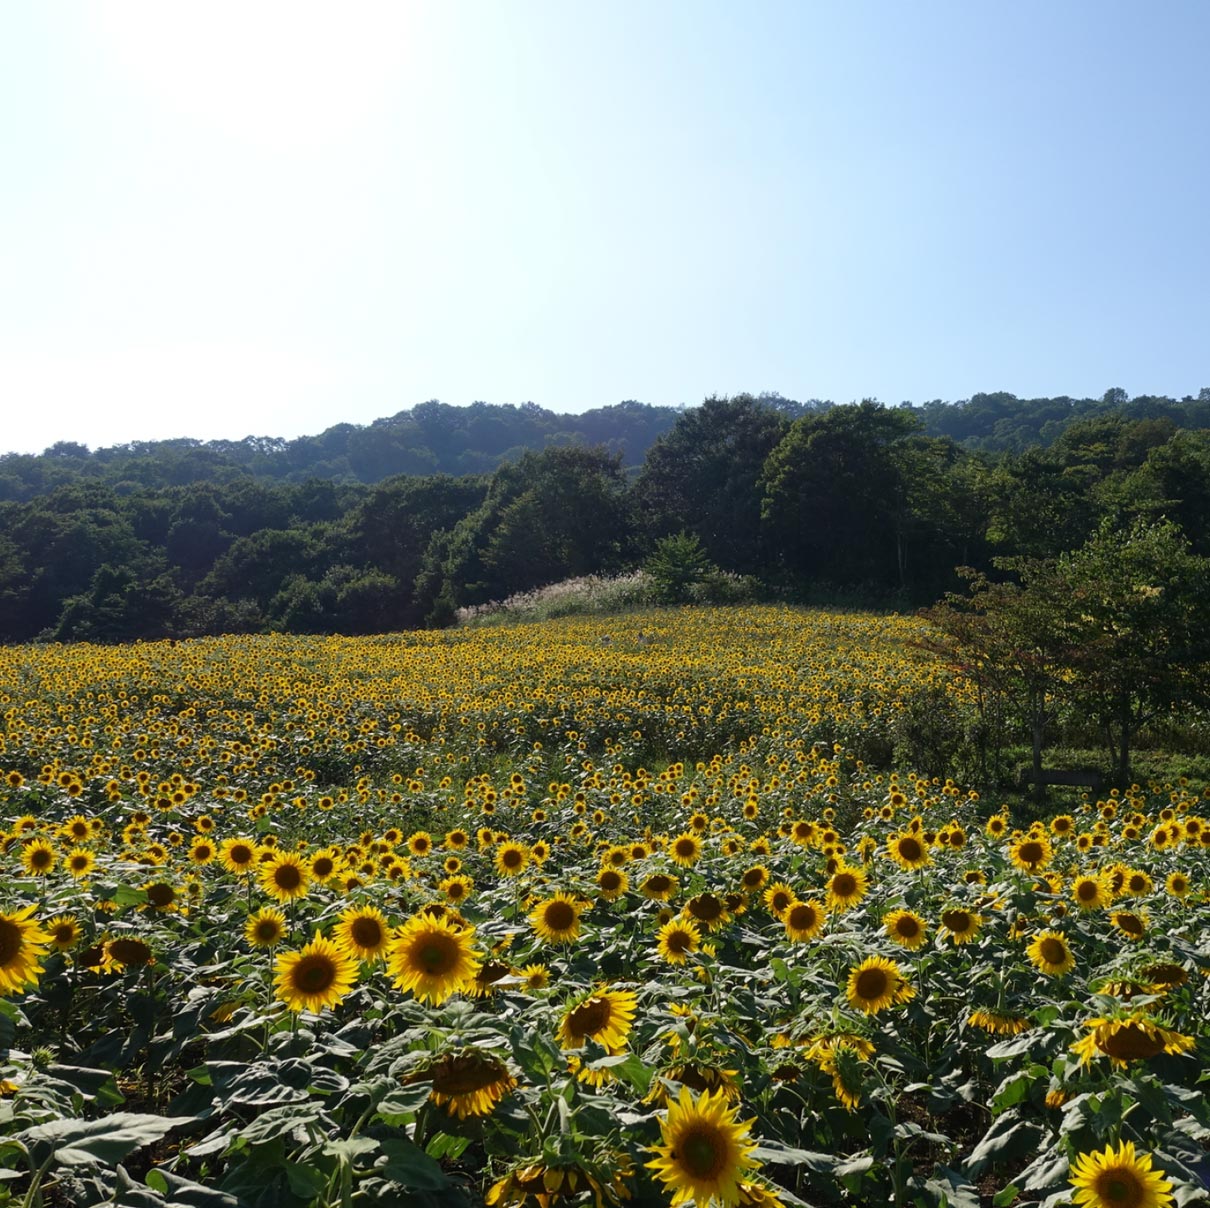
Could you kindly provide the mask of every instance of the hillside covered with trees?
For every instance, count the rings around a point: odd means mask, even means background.
[[[119,640],[265,631],[368,633],[447,622],[456,610],[581,574],[616,573],[644,562],[661,539],[684,532],[720,570],[750,577],[754,591],[788,601],[834,599],[904,607],[931,604],[959,585],[956,566],[994,574],[998,558],[1050,559],[1075,550],[1102,528],[1167,519],[1198,556],[1210,555],[1210,389],[1193,399],[1130,398],[1111,390],[1100,400],[1018,400],[1009,395],[978,395],[966,402],[918,407],[794,402],[775,395],[714,398],[684,411],[630,402],[578,416],[559,416],[532,406],[451,408],[433,402],[364,428],[345,424],[300,441],[157,442],[98,451],[60,444],[41,455],[0,457],[0,640]]]

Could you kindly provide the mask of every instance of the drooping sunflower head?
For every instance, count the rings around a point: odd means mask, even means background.
[[[280,954],[275,961],[275,995],[287,1004],[290,1010],[297,1012],[307,1010],[317,1013],[326,1007],[334,1008],[355,984],[358,970],[356,961],[336,945],[318,935],[300,951]]]
[[[712,931],[720,928],[729,920],[730,914],[725,901],[713,893],[703,892],[689,899],[685,904],[685,910],[694,920]]]
[[[590,1039],[609,1050],[621,1050],[631,1029],[637,1008],[637,1000],[633,992],[613,989],[599,989],[583,997],[565,1012],[559,1031],[560,1045],[565,1049],[579,1049]]]
[[[468,1048],[441,1056],[424,1074],[432,1081],[431,1099],[459,1119],[490,1115],[500,1101],[518,1085],[503,1058],[486,1050]]]
[[[479,973],[481,962],[473,947],[473,928],[459,926],[447,918],[421,913],[409,920],[399,931],[388,958],[388,968],[398,987],[431,1004],[438,1005],[455,993],[467,989]]]
[[[751,1152],[757,1147],[748,1137],[752,1122],[738,1121],[738,1108],[729,1104],[726,1094],[721,1091],[705,1092],[695,1099],[688,1087],[683,1087],[678,1100],[670,1104],[666,1115],[660,1121],[662,1144],[650,1147],[656,1157],[646,1165],[672,1194],[671,1205],[688,1203],[735,1205],[741,1202],[740,1185],[745,1176],[759,1167]]]

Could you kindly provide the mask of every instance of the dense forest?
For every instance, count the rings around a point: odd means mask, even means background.
[[[268,630],[363,633],[447,622],[455,610],[580,574],[618,572],[644,562],[662,537],[694,536],[713,567],[747,576],[771,597],[788,600],[836,598],[902,606],[929,604],[959,585],[958,565],[986,571],[1006,557],[1049,558],[1077,549],[1102,527],[1164,517],[1180,528],[1195,555],[1210,555],[1210,388],[1180,400],[1108,391],[1100,400],[1021,399],[984,393],[962,403],[910,405],[803,403],[773,395],[709,398],[698,408],[672,409],[631,402],[565,417],[535,406],[454,408],[431,402],[365,427],[345,424],[299,440],[149,442],[98,450],[63,442],[41,454],[0,456],[0,640],[120,640]]]

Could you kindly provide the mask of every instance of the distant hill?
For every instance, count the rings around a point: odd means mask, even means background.
[[[577,414],[559,414],[531,403],[500,405],[478,402],[463,408],[430,401],[367,425],[340,423],[319,434],[291,439],[249,436],[240,441],[180,439],[135,442],[90,451],[85,445],[62,441],[38,455],[8,453],[0,457],[0,500],[25,501],[77,480],[155,488],[207,482],[222,483],[249,475],[258,480],[285,483],[317,478],[339,482],[371,484],[396,475],[460,475],[489,473],[506,461],[515,461],[526,451],[568,444],[602,445],[632,470],[642,463],[649,447],[675,423],[681,409],[630,400]]]

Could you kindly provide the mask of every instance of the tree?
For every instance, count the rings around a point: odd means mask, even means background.
[[[711,570],[716,570],[710,562],[697,536],[683,531],[679,534],[660,539],[644,565],[644,570],[651,581],[653,598],[659,603],[668,604],[686,603],[691,599],[691,588],[703,581]]]

